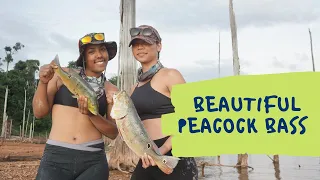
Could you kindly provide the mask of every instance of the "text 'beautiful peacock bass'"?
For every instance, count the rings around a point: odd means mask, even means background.
[[[219,99],[214,96],[207,96],[203,97],[199,96],[194,97],[193,101],[195,112],[204,112],[217,113],[210,118],[205,117],[200,119],[196,117],[180,118],[178,122],[178,128],[179,134],[186,130],[192,133],[222,133],[220,132],[231,133],[235,132],[242,133],[258,133],[255,123],[257,122],[257,118],[253,117],[248,118],[244,117],[235,119],[227,118],[219,118],[218,113],[238,113],[243,111],[252,112],[252,114],[265,113],[270,116],[264,119],[264,126],[267,133],[289,133],[293,135],[298,133],[301,134],[306,134],[306,128],[302,123],[309,118],[307,115],[301,116],[296,115],[288,119],[283,117],[279,118],[275,118],[271,116],[272,112],[276,112],[277,116],[282,113],[282,114],[289,111],[294,112],[298,112],[302,110],[297,106],[295,97],[282,97],[275,95],[266,96],[257,98],[243,97],[230,97],[232,98],[220,97]],[[245,113],[250,115],[251,113]],[[279,111],[272,111],[277,110]]]

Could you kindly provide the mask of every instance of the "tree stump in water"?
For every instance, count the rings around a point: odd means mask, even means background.
[[[119,135],[115,140],[112,140],[108,139],[106,145],[108,146],[106,151],[109,167],[109,169],[115,169],[125,173],[129,173],[133,171],[137,164],[139,160],[139,158],[126,144],[121,138]]]
[[[276,179],[281,179],[280,175],[280,171],[279,158],[277,162],[275,160],[277,158],[274,157],[274,161],[273,162],[274,166],[275,174]],[[273,156],[278,156],[279,155],[275,155]]]
[[[248,154],[246,153],[244,154],[238,154],[238,160],[237,165],[241,165],[238,167],[242,168],[240,167],[247,167],[248,165]]]
[[[279,163],[279,155],[274,155],[273,160],[274,163]]]

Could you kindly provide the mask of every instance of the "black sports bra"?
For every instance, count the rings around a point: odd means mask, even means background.
[[[55,95],[53,104],[59,104],[67,106],[75,107],[78,108],[78,106],[77,99],[72,97],[73,95],[65,85],[62,85],[56,93]],[[105,93],[98,99],[99,109],[99,113],[102,117],[103,116],[106,114],[107,105],[106,101],[107,102],[106,98]]]
[[[161,118],[161,115],[174,112],[174,107],[171,102],[171,99],[166,96],[155,90],[151,87],[150,81],[140,87],[137,86],[133,92],[131,96],[131,98],[139,115],[141,119],[142,120],[156,118]]]

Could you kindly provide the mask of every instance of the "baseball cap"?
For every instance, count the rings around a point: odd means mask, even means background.
[[[139,39],[143,40],[148,43],[150,44],[154,44],[157,42],[161,42],[162,39],[161,38],[157,30],[153,27],[149,25],[141,25],[137,27],[135,27],[130,29],[130,34],[132,38],[129,44],[129,48],[131,46],[134,40]]]

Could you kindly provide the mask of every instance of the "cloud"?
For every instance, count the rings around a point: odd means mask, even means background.
[[[197,29],[220,29],[224,30],[229,29],[229,1],[213,0],[202,0],[201,3],[196,1],[175,0],[175,1],[168,0],[156,1],[152,4],[146,0],[137,1],[137,17],[139,18],[139,22],[150,21],[152,20],[157,26],[167,30],[168,31],[189,31]],[[316,7],[320,7],[320,1],[316,0],[308,0],[304,1],[298,0],[283,0],[279,1],[275,0],[267,0],[263,1],[251,0],[243,0],[239,1],[234,1],[234,8],[238,29],[245,28],[249,26],[256,26],[258,27],[271,26],[283,23],[310,23],[320,18],[320,9]]]
[[[278,57],[273,57],[272,65],[276,67],[283,68],[285,67],[283,62],[280,61],[276,58]]]
[[[306,54],[295,53],[295,57],[290,60],[290,61],[276,57],[276,56],[273,57],[269,64],[261,64],[260,66],[245,59],[240,59],[240,75],[251,75],[279,73],[288,72],[310,71],[313,70],[309,68],[311,64]],[[214,79],[219,77],[218,63],[217,60],[197,60],[190,64],[185,66],[181,66],[177,68],[182,74],[187,82],[193,82]],[[232,57],[224,59],[221,59],[220,70],[220,77],[234,76],[233,69],[233,62]]]
[[[58,53],[62,64],[66,66],[68,61],[75,60],[78,56],[77,42],[80,37],[89,32],[105,32],[107,39],[119,42],[120,22],[120,16],[119,11],[120,1],[111,1],[106,3],[102,0],[96,0],[93,7],[89,6],[87,1],[81,0],[76,2],[66,1],[64,5],[62,0],[43,2],[31,0],[27,2],[22,1],[18,4],[12,1],[5,2],[0,8],[0,22],[2,26],[0,30],[0,58],[5,55],[2,46],[13,45],[19,41],[27,46],[15,56],[15,60],[38,59],[42,65],[49,62]],[[319,1],[311,0],[306,1],[290,0],[277,1],[273,0],[258,1],[254,0],[234,1],[234,9],[236,14],[238,30],[238,42],[241,73],[257,74],[266,73],[274,73],[286,71],[295,71],[312,70],[312,65],[310,57],[309,38],[307,28],[312,27],[316,65],[320,56],[317,50],[320,29],[319,22]],[[233,74],[232,61],[232,47],[229,20],[228,1],[212,0],[205,0],[198,2],[177,0],[173,1],[166,0],[150,2],[146,0],[138,0],[136,4],[136,24],[150,24],[155,26],[159,31],[163,39],[163,47],[160,58],[165,65],[175,68],[181,67],[187,78],[191,80],[216,77],[217,73],[218,45],[218,30],[221,30],[221,75]],[[107,75],[117,73],[118,65],[118,54],[114,60],[110,62],[107,68]]]
[[[277,57],[273,57],[273,60],[271,64],[272,67],[283,70],[286,69],[291,72],[303,71],[305,69],[298,68],[302,66],[299,66],[299,59],[295,59],[293,62],[287,61],[280,61]]]
[[[78,39],[74,39],[68,38],[62,34],[61,34],[54,32],[53,34],[52,32],[50,36],[53,44],[55,45],[49,48],[54,48],[65,51],[70,51],[72,52],[76,50],[77,48],[77,43]]]
[[[34,54],[39,54],[43,53],[49,49],[48,47],[54,46],[46,35],[46,31],[43,27],[33,23],[28,17],[21,14],[15,14],[11,12],[7,12],[2,16],[0,17],[1,23],[3,25],[0,29],[1,38],[0,45],[0,57],[4,58],[6,54],[3,48],[6,46],[13,46],[16,42],[20,42],[26,46],[17,52],[14,56],[14,62],[9,65],[9,69],[13,68],[14,64],[20,60],[33,59],[38,59],[38,56]],[[6,66],[6,63],[3,64]]]
[[[309,61],[310,60],[309,56],[305,53],[300,53],[296,52],[298,53],[294,53],[294,55],[298,61],[303,62]]]
[[[107,40],[113,40],[118,42],[119,38],[120,18],[119,9],[120,1],[111,1],[107,3],[102,0],[95,0],[93,4],[85,0],[71,1],[64,1],[60,0],[54,1],[37,1],[31,0],[18,2],[8,1],[0,6],[0,24],[2,25],[0,29],[0,57],[6,56],[2,47],[13,44],[18,41],[24,44],[25,48],[18,53],[14,58],[14,63],[19,60],[34,59],[40,60],[40,66],[50,62],[55,55],[59,54],[61,66],[66,66],[70,60],[75,60],[78,56],[78,39],[82,36],[90,32],[105,32]],[[113,73],[117,68],[117,62],[110,64],[109,68]],[[14,67],[10,65],[9,69]]]
[[[178,69],[184,77],[187,82],[193,82],[212,79],[219,78],[219,66],[217,61],[213,60],[198,60],[193,63],[193,65],[183,66],[178,67],[175,69]],[[220,65],[220,77],[232,76],[234,75],[233,70],[232,59],[230,58],[228,59],[222,59]],[[242,71],[241,74],[246,74],[246,72]]]

